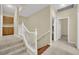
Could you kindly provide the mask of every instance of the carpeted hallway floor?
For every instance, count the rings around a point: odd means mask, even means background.
[[[61,40],[59,40],[54,42],[53,42],[52,46],[51,46],[41,55],[79,55],[79,50],[73,46],[69,44],[65,41]]]

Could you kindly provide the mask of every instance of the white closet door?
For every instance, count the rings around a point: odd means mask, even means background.
[[[61,20],[57,19],[57,40],[61,38]]]
[[[54,41],[56,41],[61,38],[61,24],[60,20],[56,19],[54,21]]]
[[[58,20],[54,19],[54,41],[58,40],[57,39],[57,21]]]

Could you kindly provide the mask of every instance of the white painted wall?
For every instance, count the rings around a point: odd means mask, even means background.
[[[62,19],[60,20],[61,24],[61,35],[68,35],[68,19]]]

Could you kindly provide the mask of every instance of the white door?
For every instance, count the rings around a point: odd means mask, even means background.
[[[61,21],[59,19],[55,19],[54,22],[54,41],[55,41],[61,38]]]
[[[59,19],[57,19],[57,40],[61,38],[61,20]]]
[[[57,21],[55,17],[54,22],[54,41],[58,40],[57,39]]]

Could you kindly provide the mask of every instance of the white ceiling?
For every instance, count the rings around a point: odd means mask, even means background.
[[[47,4],[13,4],[7,5],[9,4],[4,4],[3,7],[3,12],[7,14],[12,14],[13,16],[15,9],[15,7],[20,7],[21,11],[20,9],[19,14],[21,16],[23,16],[27,17],[35,13],[48,6]],[[56,10],[62,8],[66,7],[67,6],[71,4],[53,4],[53,6],[54,6]]]
[[[23,8],[23,12],[22,10],[20,14],[24,16],[29,16],[37,12],[46,7],[48,6],[46,5],[25,5],[27,6]]]
[[[37,4],[18,4],[14,5],[3,5],[3,9],[4,13],[8,14],[12,14],[13,16],[15,9],[15,7],[20,7],[22,9],[19,11],[19,15],[22,16],[28,17],[29,16],[35,13],[48,6],[49,5]]]
[[[57,11],[57,9],[60,9],[66,7],[72,4],[53,4],[53,5]]]

